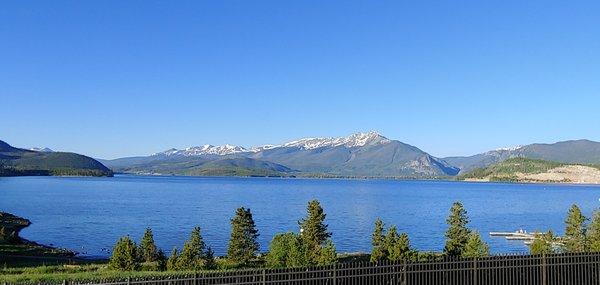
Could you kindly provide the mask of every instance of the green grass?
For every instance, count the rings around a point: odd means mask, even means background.
[[[113,281],[129,279],[157,279],[171,277],[176,277],[191,276],[197,272],[191,271],[161,271],[143,270],[150,268],[155,268],[155,264],[142,264],[142,270],[138,271],[119,271],[110,269],[105,261],[93,263],[89,261],[79,264],[46,265],[33,267],[21,267],[15,268],[5,267],[0,270],[0,282],[15,283],[61,283],[63,280],[84,282],[102,281],[113,280]],[[371,256],[367,253],[345,253],[338,255],[338,263],[369,262]],[[222,257],[216,259],[217,266],[219,271],[228,270],[244,269]],[[443,256],[441,253],[429,252],[418,252],[417,261],[434,261],[439,260]],[[259,258],[253,264],[250,268],[263,268],[264,264],[263,260]]]
[[[102,261],[89,261],[81,260],[79,264],[68,263],[55,265],[46,265],[15,267],[4,266],[0,271],[0,282],[15,283],[37,283],[42,282],[59,283],[64,280],[75,281],[120,280],[128,278],[134,279],[139,278],[161,278],[177,276],[191,275],[195,273],[194,271],[155,271],[157,263],[143,263],[140,271],[123,271],[113,270],[109,268],[106,260]],[[216,258],[218,270],[229,270],[242,269],[237,265],[224,258]],[[253,264],[252,268],[261,268],[264,264],[264,260],[256,260]]]
[[[194,274],[190,271],[176,271],[178,272],[165,271],[161,272],[157,271],[139,271],[131,272],[111,270],[106,264],[94,264],[72,265],[59,265],[17,268],[8,268],[0,269],[0,282],[15,283],[33,283],[44,282],[59,283],[64,280],[75,281],[113,280],[122,280],[128,278],[149,278],[154,277],[158,278],[176,275]]]

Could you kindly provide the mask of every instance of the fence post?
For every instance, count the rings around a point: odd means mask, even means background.
[[[64,282],[61,284],[65,285],[68,285],[68,281],[66,279],[62,281]],[[6,284],[6,283],[7,282],[3,283]]]
[[[266,285],[266,269],[263,268],[262,271],[262,284],[265,285]]]
[[[199,281],[199,273],[196,271],[194,274],[194,278],[193,283],[194,285],[198,285]]]
[[[542,257],[542,285],[547,285],[547,277],[546,260],[546,254],[543,254]]]
[[[474,258],[474,264],[473,277],[473,281],[474,283],[472,284],[477,285],[478,283],[478,274],[477,269],[478,271],[477,264],[477,257]]]
[[[332,281],[333,285],[336,285],[337,284],[336,275],[337,267],[337,263],[334,263],[333,266],[333,279]]]
[[[403,285],[407,285],[407,271],[406,260],[403,260],[402,275],[402,282],[401,284]]]

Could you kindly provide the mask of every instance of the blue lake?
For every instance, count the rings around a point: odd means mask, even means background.
[[[600,204],[600,186],[484,183],[470,183],[439,181],[358,180],[316,179],[168,177],[122,176],[108,178],[28,177],[0,178],[0,209],[29,219],[34,223],[22,232],[22,236],[33,241],[68,248],[90,256],[107,256],[105,249],[109,249],[120,236],[129,235],[138,240],[147,226],[153,229],[157,244],[168,253],[175,246],[180,248],[194,226],[200,226],[206,242],[220,255],[225,253],[230,231],[230,220],[236,208],[242,206],[251,208],[260,234],[261,250],[265,251],[274,234],[287,231],[298,231],[298,220],[305,216],[307,202],[312,199],[320,200],[327,214],[327,222],[339,252],[370,251],[370,237],[375,219],[380,216],[387,224],[395,224],[399,230],[409,234],[412,244],[420,250],[441,250],[444,244],[445,220],[453,201],[462,201],[471,219],[470,227],[479,231],[495,253],[524,252],[528,249],[522,242],[509,242],[501,238],[489,238],[489,231],[512,231],[522,228],[529,230],[552,230],[563,233],[566,213],[571,204],[577,203],[588,217]]]

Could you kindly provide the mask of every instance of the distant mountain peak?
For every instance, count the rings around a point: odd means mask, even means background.
[[[29,150],[39,152],[54,152],[53,150],[47,147],[32,147],[34,148],[30,148]]]
[[[283,144],[283,147],[297,147],[305,149],[315,149],[323,147],[328,147],[345,146],[350,148],[355,147],[360,147],[368,145],[374,145],[388,143],[390,140],[374,131],[363,133],[356,133],[345,137],[313,138],[305,138]]]
[[[509,147],[498,148],[491,151],[490,152],[494,151],[498,152],[503,151],[515,151],[520,149],[524,147],[525,146],[519,145],[515,146]]]
[[[206,144],[206,145],[190,147],[181,150],[173,148],[162,152],[153,154],[155,156],[189,156],[212,155],[226,155],[240,153],[249,152],[248,150],[240,146],[231,145],[227,144],[219,146],[209,145],[211,144]]]
[[[258,152],[275,148],[280,147],[282,146],[268,144],[266,145],[265,145],[253,147],[248,151],[253,152]]]

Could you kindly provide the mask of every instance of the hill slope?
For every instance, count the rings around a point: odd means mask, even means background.
[[[578,164],[600,164],[600,142],[596,142],[588,140],[572,140],[548,144],[533,144],[512,148],[493,150],[485,153],[464,157],[446,157],[444,160],[460,169],[460,174],[465,174],[475,169],[485,167],[510,158],[519,157],[525,157],[527,158]]]
[[[45,152],[35,151],[17,148],[11,146],[5,142],[0,141],[0,176],[40,175],[65,175],[98,176],[112,176],[112,171],[101,163],[89,157],[73,153],[63,152]]]
[[[272,177],[291,176],[294,171],[289,168],[279,164],[244,157],[242,158],[230,158],[213,161],[208,162],[198,167],[191,168],[184,171],[183,174],[187,175],[200,176],[262,176],[260,177],[268,176]]]
[[[597,166],[572,164],[533,159],[519,157],[517,158],[511,158],[484,168],[480,168],[459,176],[458,179],[472,181],[499,181],[522,182],[553,182],[576,183],[600,183],[600,168]]]

